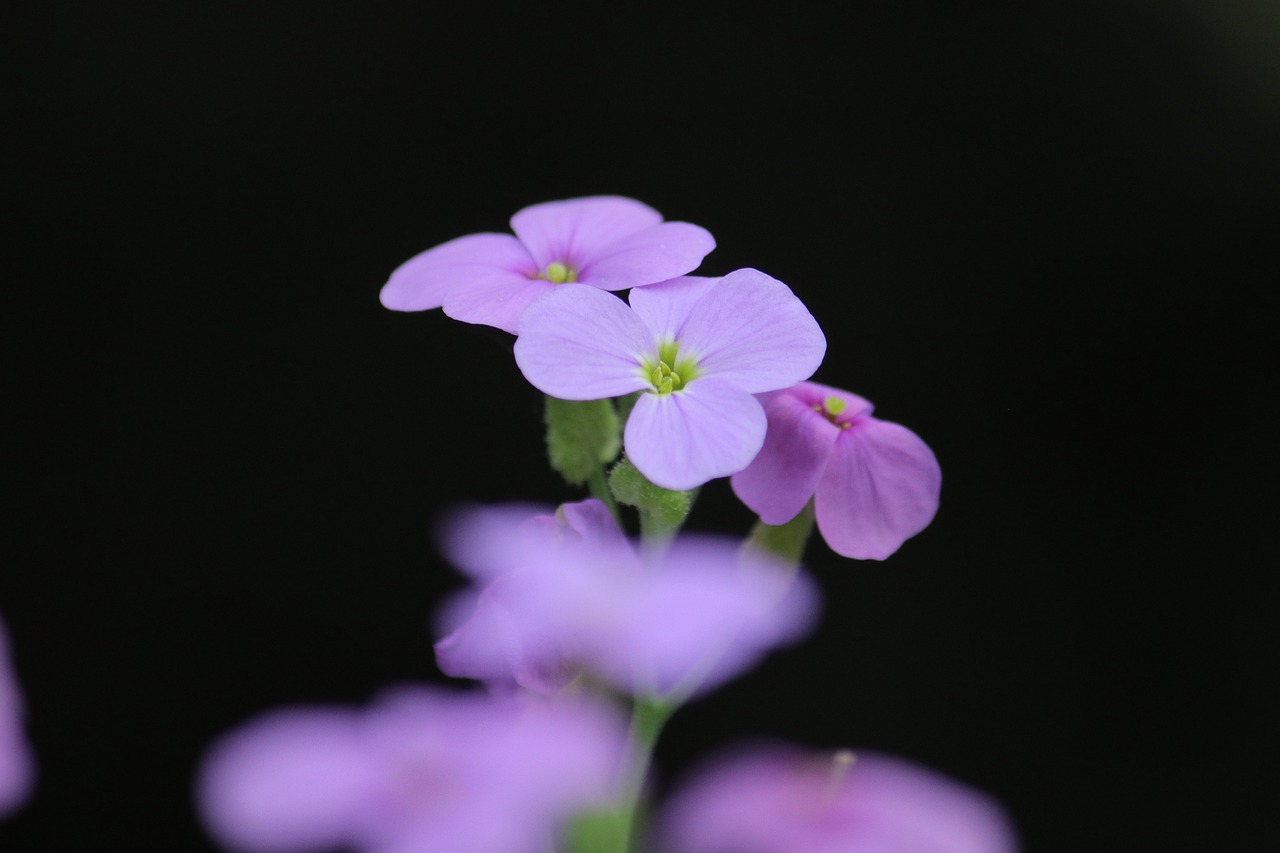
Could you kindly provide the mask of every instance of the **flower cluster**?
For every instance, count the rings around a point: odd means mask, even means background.
[[[450,317],[511,332],[516,363],[530,384],[547,396],[548,458],[570,484],[589,483],[593,497],[552,508],[516,504],[458,509],[440,526],[442,551],[470,582],[438,611],[435,655],[441,672],[485,686],[467,694],[422,687],[397,689],[363,709],[311,707],[277,711],[250,722],[211,747],[197,783],[201,815],[221,844],[240,853],[300,853],[342,846],[366,853],[629,852],[651,843],[674,853],[1014,853],[1014,835],[1000,808],[986,796],[901,759],[838,750],[824,758],[792,747],[757,747],[711,764],[657,809],[643,804],[650,754],[665,722],[682,705],[744,673],[771,651],[805,636],[820,610],[817,585],[799,564],[814,525],[835,553],[858,559],[884,560],[930,523],[939,505],[940,471],[931,449],[907,428],[872,417],[871,403],[849,392],[808,381],[821,365],[827,342],[812,315],[785,283],[749,267],[716,277],[690,275],[715,245],[709,233],[626,198],[594,197],[534,205],[511,218],[513,233],[463,236],[417,255],[394,272],[380,294],[384,306],[404,312],[442,307]],[[760,520],[745,541],[681,532],[700,485],[722,477]],[[657,830],[645,831],[641,817],[658,814]]]

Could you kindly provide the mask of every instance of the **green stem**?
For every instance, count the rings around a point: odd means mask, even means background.
[[[651,763],[654,748],[664,725],[677,708],[677,704],[641,698],[637,698],[634,706],[628,738],[630,752],[621,794],[619,815],[614,849],[623,853],[631,850],[635,842],[635,831],[636,817],[640,807],[644,784]]]
[[[815,520],[813,500],[810,500],[797,516],[781,525],[770,525],[758,520],[743,544],[744,548],[759,550],[781,560],[786,567],[794,569],[799,566],[805,547],[814,527]]]
[[[608,485],[604,466],[598,466],[592,473],[589,480],[589,489],[592,496],[602,501],[608,508],[617,524],[621,528],[622,520],[617,503]]]

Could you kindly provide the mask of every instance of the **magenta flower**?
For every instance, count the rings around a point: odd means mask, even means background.
[[[831,549],[844,556],[860,559],[884,559],[930,523],[937,510],[942,476],[935,456],[925,443],[905,427],[871,417],[872,405],[856,394],[804,381],[795,387],[759,396],[769,421],[764,446],[750,464],[730,479],[738,497],[767,524],[781,524],[795,517],[813,497],[818,528]]]
[[[482,850],[541,853],[571,815],[607,804],[614,793],[625,748],[624,726],[609,710],[581,701],[530,705],[498,704],[487,697],[426,688],[403,688],[384,697],[368,710],[317,707],[282,710],[264,715],[219,740],[205,757],[197,783],[198,807],[208,829],[226,848],[247,853],[282,853],[348,847],[371,853],[471,853]]]
[[[920,766],[887,756],[841,751],[826,758],[783,746],[743,752],[710,765],[674,796],[665,812],[663,849],[672,853],[1012,853],[1018,848],[1014,833],[1001,807],[986,795]]]
[[[566,400],[602,399],[642,391],[625,427],[624,444],[628,458],[651,482],[668,489],[685,490],[741,470],[753,459],[765,439],[765,411],[752,395],[789,386],[811,375],[821,362],[827,344],[815,320],[786,285],[758,271],[744,268],[719,279],[686,277],[630,292],[630,306],[592,288],[566,285],[541,298],[524,313],[515,347],[516,361],[526,378],[542,392]]]
[[[444,623],[450,633],[436,644],[437,662],[446,674],[553,693],[584,669],[624,690],[643,695],[678,694],[712,688],[747,669],[772,648],[796,639],[812,625],[817,609],[817,594],[805,575],[792,577],[761,555],[743,554],[734,540],[681,535],[660,558],[645,563],[621,536],[601,502],[593,499],[561,507],[558,535],[545,526],[540,536],[530,536],[528,525],[498,535],[489,520],[460,527],[453,535],[449,550],[466,565],[506,563],[508,571],[495,576],[482,571],[477,588],[447,608]],[[503,543],[510,550],[501,560],[495,560]]]
[[[29,794],[34,781],[34,761],[23,730],[23,702],[10,663],[7,638],[4,623],[0,620],[0,817],[7,815],[23,803]]]
[[[416,311],[442,307],[448,316],[468,323],[490,325],[515,334],[520,313],[536,298],[563,283],[575,282],[607,290],[621,290],[660,282],[692,271],[716,245],[708,231],[684,222],[663,222],[659,212],[627,197],[600,196],[545,203],[524,208],[510,219],[514,235],[485,233],[461,237],[417,255],[395,270],[379,295],[383,305],[391,310]]]

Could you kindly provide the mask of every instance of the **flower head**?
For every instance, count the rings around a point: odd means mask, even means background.
[[[529,527],[510,529],[506,535],[474,538],[467,532],[494,531],[486,522],[463,527],[453,538],[450,551],[469,563],[490,563],[505,542],[507,571],[448,607],[447,635],[435,645],[440,669],[451,675],[517,685],[546,693],[559,690],[582,669],[636,694],[655,695],[708,689],[746,670],[771,648],[797,638],[812,624],[817,604],[816,592],[804,574],[792,578],[761,554],[742,554],[736,542],[713,537],[681,536],[660,556],[646,562],[622,536],[600,502],[594,499],[564,506],[559,514],[565,534],[528,537]]]
[[[765,747],[739,753],[712,763],[674,796],[665,813],[663,849],[678,853],[925,853],[1012,853],[1018,848],[1011,827],[1001,808],[989,797],[923,767],[887,756],[842,751],[823,757],[789,747]]]
[[[514,235],[483,233],[458,238],[415,256],[395,270],[381,292],[382,305],[393,310],[414,311],[443,307],[445,314],[464,322],[494,326],[514,334],[520,314],[534,299],[562,284],[575,282],[607,290],[619,290],[657,283],[692,271],[716,245],[707,230],[684,222],[663,222],[660,213],[636,201],[623,197],[601,196],[544,203],[522,209],[510,219]]]
[[[815,320],[786,285],[758,271],[744,268],[719,279],[687,277],[632,291],[629,306],[608,294],[580,286],[564,286],[538,300],[524,314],[515,348],[516,361],[526,378],[542,392],[566,400],[590,400],[641,392],[623,432],[626,452],[635,467],[657,486],[682,491],[743,469],[759,451],[765,436],[766,414],[752,395],[787,387],[811,375],[821,362],[827,344]]]
[[[348,847],[380,853],[469,853],[478,849],[538,853],[563,821],[577,812],[605,805],[613,794],[626,739],[620,721],[607,709],[580,701],[518,706],[478,695],[423,688],[404,688],[390,693],[367,710],[316,707],[288,709],[266,714],[224,737],[206,755],[197,785],[198,805],[207,827],[227,848],[248,853],[280,853]]]
[[[24,802],[31,789],[34,779],[34,762],[23,731],[23,704],[16,679],[12,673],[8,651],[8,643],[3,622],[0,622],[0,816],[4,816]]]
[[[767,524],[781,524],[796,516],[813,497],[817,526],[830,547],[844,556],[862,559],[884,559],[930,523],[937,510],[942,476],[935,456],[925,443],[907,428],[871,417],[872,404],[846,391],[804,381],[795,387],[759,396],[769,423],[764,445],[751,464],[730,479],[736,495]]]

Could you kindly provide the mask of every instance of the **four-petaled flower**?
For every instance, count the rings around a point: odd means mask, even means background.
[[[660,556],[638,554],[617,528],[600,500],[563,505],[556,515],[525,520],[501,508],[471,511],[449,533],[448,553],[475,578],[478,587],[447,606],[444,621],[449,634],[436,644],[437,663],[449,675],[485,680],[495,686],[514,684],[543,693],[558,692],[582,670],[636,695],[683,694],[710,689],[747,669],[773,647],[795,640],[811,626],[818,606],[815,588],[803,573],[792,575],[758,552],[742,552],[735,540],[683,534]]]
[[[663,850],[673,853],[955,853],[1014,853],[1017,840],[1006,815],[990,797],[923,767],[887,756],[842,750],[824,757],[791,747],[768,746],[740,752],[712,763],[676,794],[665,811]]]
[[[489,325],[515,334],[520,315],[533,300],[561,284],[575,282],[611,291],[653,284],[693,271],[716,244],[706,229],[684,222],[663,222],[661,214],[642,203],[624,197],[600,196],[544,203],[522,209],[510,219],[515,235],[484,233],[457,238],[415,256],[395,270],[381,292],[382,305],[393,310],[416,311],[443,307],[445,314],[468,323]]]
[[[292,708],[268,713],[224,737],[206,755],[197,785],[198,805],[206,826],[228,848],[246,853],[285,853],[349,847],[367,853],[471,853],[482,850],[541,853],[567,819],[578,813],[606,805],[614,795],[625,748],[624,727],[610,710],[582,699],[532,704],[499,703],[487,696],[424,688],[401,688],[383,697],[368,710],[331,707]]]
[[[844,556],[861,559],[884,559],[929,524],[937,511],[942,474],[934,454],[920,438],[905,427],[871,417],[872,405],[856,394],[806,381],[791,388],[759,396],[769,421],[763,448],[748,467],[731,477],[732,489],[766,524],[782,524],[796,516],[812,497],[818,527],[831,549]]]
[[[668,489],[685,490],[741,470],[755,457],[765,439],[766,415],[754,394],[785,388],[811,375],[821,362],[827,343],[816,321],[786,285],[756,270],[744,268],[719,279],[686,277],[632,291],[627,304],[605,292],[568,284],[532,303],[522,318],[515,348],[516,361],[526,378],[542,392],[566,400],[593,400],[641,392],[625,426],[624,441],[627,457],[651,482]]]

